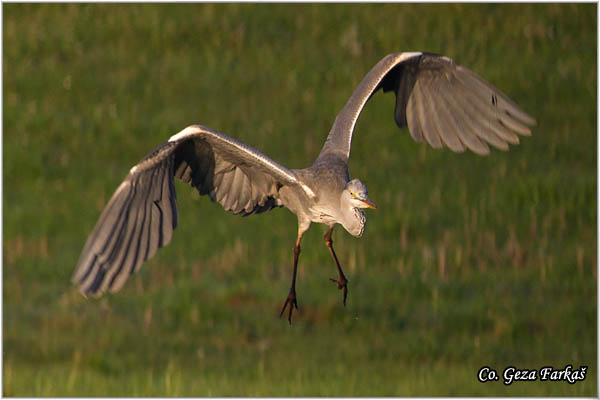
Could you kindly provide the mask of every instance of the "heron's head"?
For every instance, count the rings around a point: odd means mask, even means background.
[[[376,205],[369,199],[368,195],[368,191],[366,185],[358,179],[353,179],[347,183],[344,192],[344,194],[352,207],[361,208],[367,208],[376,209]]]

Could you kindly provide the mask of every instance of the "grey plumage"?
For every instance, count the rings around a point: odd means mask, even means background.
[[[296,303],[295,280],[301,238],[313,221],[330,226],[324,240],[335,261],[339,277],[334,280],[344,292],[344,305],[348,285],[333,249],[331,236],[334,226],[339,223],[351,234],[359,237],[365,231],[366,217],[361,208],[376,208],[368,196],[367,187],[358,180],[350,180],[348,161],[354,127],[363,108],[373,94],[379,91],[396,93],[394,119],[399,128],[408,127],[411,137],[418,142],[425,141],[434,148],[447,147],[456,152],[470,150],[483,156],[489,153],[489,145],[507,151],[510,144],[519,144],[518,135],[531,135],[530,128],[536,122],[504,94],[474,73],[446,57],[433,54],[416,52],[391,54],[385,57],[368,72],[336,118],[324,145],[313,166],[300,170],[290,170],[253,148],[217,131],[198,125],[190,126],[163,143],[134,166],[111,198],[86,242],[72,280],[84,294],[100,295],[106,290],[117,291],[134,272],[161,247],[169,244],[178,219],[174,177],[197,188],[198,192],[221,204],[225,210],[245,216],[284,206],[297,215],[299,228],[294,254],[294,270],[291,290],[281,312],[289,306],[289,321]]]

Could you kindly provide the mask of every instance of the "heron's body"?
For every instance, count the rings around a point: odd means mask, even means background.
[[[341,223],[344,219],[340,205],[341,200],[340,195],[349,180],[349,174],[347,166],[340,160],[331,159],[328,163],[319,162],[309,168],[293,171],[299,178],[303,182],[314,192],[314,197],[302,190],[291,187],[284,187],[280,192],[283,205],[307,222],[315,222],[329,225],[337,223]]]
[[[296,170],[288,169],[257,150],[215,130],[198,125],[189,126],[162,144],[132,168],[107,205],[84,247],[73,280],[84,294],[99,295],[106,290],[117,291],[122,287],[128,276],[134,272],[161,247],[169,242],[178,217],[173,179],[177,178],[195,187],[201,195],[206,195],[233,213],[245,215],[267,211],[275,207],[285,207],[298,216],[298,234],[295,245],[292,284],[281,313],[289,306],[289,320],[297,304],[295,291],[296,273],[302,236],[313,222],[328,225],[324,241],[333,257],[338,271],[337,286],[344,291],[344,305],[346,300],[347,282],[333,248],[332,231],[337,223],[354,236],[361,236],[365,231],[366,217],[361,208],[376,208],[369,198],[366,186],[356,178],[351,180],[348,165],[352,136],[358,116],[371,96],[379,90],[396,92],[396,103],[394,117],[398,127],[408,127],[411,135],[416,141],[426,141],[434,148],[446,146],[457,153],[469,149],[484,156],[489,153],[488,143],[502,151],[519,142],[517,134],[530,135],[529,127],[536,122],[506,96],[474,73],[445,57],[426,53],[414,52],[392,54],[385,57],[366,75],[336,118],[322,149],[312,166]]]

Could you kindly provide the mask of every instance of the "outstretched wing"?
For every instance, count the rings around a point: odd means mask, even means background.
[[[531,135],[529,127],[537,122],[522,110],[504,94],[470,70],[457,64],[449,58],[433,54],[417,52],[392,54],[387,56],[372,68],[361,82],[337,117],[319,157],[332,152],[348,160],[353,130],[360,113],[370,97],[380,89],[385,92],[393,90],[396,94],[395,121],[399,127],[408,127],[413,139],[419,142],[425,140],[434,148],[446,146],[456,152],[462,152],[467,148],[480,155],[489,154],[488,143],[497,148],[507,151],[508,143],[519,144],[518,135]]]
[[[169,243],[178,220],[174,176],[197,188],[201,195],[206,195],[233,213],[246,215],[263,212],[281,205],[278,194],[279,188],[285,185],[301,185],[293,172],[272,160],[257,150],[221,133],[195,124],[185,129],[165,142],[135,165],[110,199],[85,245],[72,279],[83,294],[101,295],[106,290],[117,291],[122,287],[127,278],[141,266],[142,262],[152,257],[158,249]]]

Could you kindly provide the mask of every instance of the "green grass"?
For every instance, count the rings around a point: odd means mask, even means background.
[[[597,396],[597,363],[596,4],[411,5],[214,5],[4,4],[3,9],[3,395],[8,396],[476,396]],[[406,130],[398,132],[392,117],[392,95],[375,95],[358,121],[350,165],[351,175],[364,181],[379,210],[369,213],[366,236],[357,240],[338,228],[334,234],[336,249],[350,282],[348,307],[341,306],[341,295],[328,280],[336,271],[322,240],[324,228],[315,225],[304,238],[297,287],[300,308],[291,327],[277,315],[289,287],[296,218],[284,208],[246,219],[231,215],[184,185],[177,183],[181,220],[171,242],[117,293],[98,300],[82,298],[69,282],[84,242],[109,197],[133,164],[160,142],[191,123],[199,123],[230,134],[296,169],[312,164],[335,117],[364,74],[386,53],[423,49],[448,55],[491,81],[539,120],[533,134],[508,152],[495,151],[488,157],[453,153],[414,143]],[[500,371],[510,365],[524,368],[561,367],[588,365],[587,380],[573,384],[551,382],[479,383],[475,376],[484,364]]]

